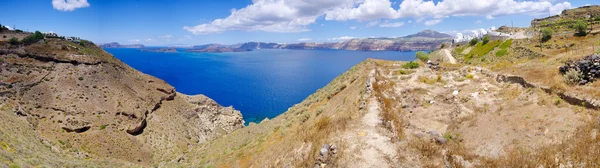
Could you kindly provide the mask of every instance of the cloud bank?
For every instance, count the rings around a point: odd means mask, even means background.
[[[370,21],[367,27],[378,25],[382,27],[398,27],[403,26],[403,22],[387,23],[378,23],[379,19],[390,19],[413,18],[417,20],[431,19],[423,23],[429,26],[441,23],[445,17],[480,16],[492,19],[497,16],[520,14],[538,15],[543,14],[558,14],[562,11],[571,8],[570,2],[553,3],[548,1],[518,0],[444,0],[437,3],[425,0],[405,0],[400,3],[393,3],[389,0],[253,0],[252,4],[240,9],[233,9],[228,17],[218,19],[202,24],[194,26],[186,26],[182,28],[196,35],[218,33],[235,30],[250,31],[281,32],[301,32],[310,31],[309,25],[313,24],[319,19],[338,21],[354,20],[359,21]]]

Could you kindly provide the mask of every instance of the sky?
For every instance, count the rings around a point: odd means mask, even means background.
[[[193,45],[214,43],[231,44],[253,41],[285,43],[312,42],[332,42],[345,40],[351,38],[378,37],[397,37],[412,34],[429,29],[453,35],[460,32],[468,33],[476,29],[505,26],[527,27],[534,18],[541,18],[558,14],[563,10],[588,5],[598,5],[597,0],[414,0],[175,0],[1,0],[0,9],[3,13],[0,17],[0,24],[27,31],[55,32],[64,36],[75,36],[92,41],[98,44],[113,42],[124,44],[143,44],[148,46]]]

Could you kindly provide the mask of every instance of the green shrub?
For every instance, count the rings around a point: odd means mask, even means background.
[[[482,41],[484,45],[488,43],[490,40],[490,36],[489,35],[485,35],[482,39]]]
[[[444,43],[442,43],[440,48],[442,49],[446,47],[446,44]]]
[[[495,53],[497,57],[500,57],[504,56],[508,54],[508,50],[504,49],[502,49],[500,50]]]
[[[415,57],[419,60],[424,61],[422,62],[427,62],[429,59],[428,53],[427,55],[425,52],[420,51],[418,52],[417,52]]]
[[[404,64],[402,67],[406,69],[414,69],[419,67],[419,64],[416,62],[411,61],[409,62]]]
[[[14,37],[9,39],[9,44],[14,45],[20,44],[19,43],[19,42],[17,38]]]
[[[82,77],[77,78],[81,81],[85,79]]]
[[[587,31],[587,24],[583,21],[579,20],[581,21],[577,21],[573,27],[576,31],[576,36],[586,36],[588,32]]]
[[[100,130],[104,130],[107,126],[108,125],[101,125],[100,128]]]
[[[583,79],[583,75],[580,71],[573,69],[568,71],[563,75],[563,76],[565,83],[570,84],[578,84],[582,77]]]
[[[473,79],[474,77],[474,75],[472,74],[467,74],[465,77],[468,79]]]
[[[472,38],[474,39],[470,40],[469,44],[472,46],[476,45],[479,41],[479,39],[477,38]]]
[[[24,32],[23,31],[19,29],[15,29],[16,32],[20,33]]]
[[[44,35],[41,32],[37,31],[35,33],[28,36],[23,39],[22,42],[27,45],[35,43],[42,39],[44,39]]]
[[[546,28],[542,30],[542,42],[545,42],[549,41],[552,37],[553,32],[550,28]]]

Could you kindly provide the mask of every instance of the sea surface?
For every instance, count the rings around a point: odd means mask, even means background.
[[[290,107],[300,102],[313,93],[356,64],[370,58],[407,61],[414,59],[415,52],[404,52],[382,51],[373,52],[357,51],[325,50],[256,50],[251,52],[229,53],[190,53],[186,52],[168,53],[142,52],[137,49],[116,49],[110,48],[105,50],[112,54],[117,58],[136,69],[164,80],[174,87],[177,91],[188,95],[203,94],[213,99],[223,106],[232,106],[241,112],[247,125],[250,122],[259,122],[265,118],[273,118],[286,111]]]

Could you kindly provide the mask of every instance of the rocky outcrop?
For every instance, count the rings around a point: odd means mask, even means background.
[[[559,72],[564,75],[566,75],[569,71],[573,71],[578,74],[578,78],[573,80],[579,80],[577,81],[572,81],[582,85],[584,85],[590,82],[594,81],[598,78],[600,78],[600,57],[598,54],[594,54],[585,57],[582,59],[578,61],[572,61],[566,62],[564,66],[559,67]]]

